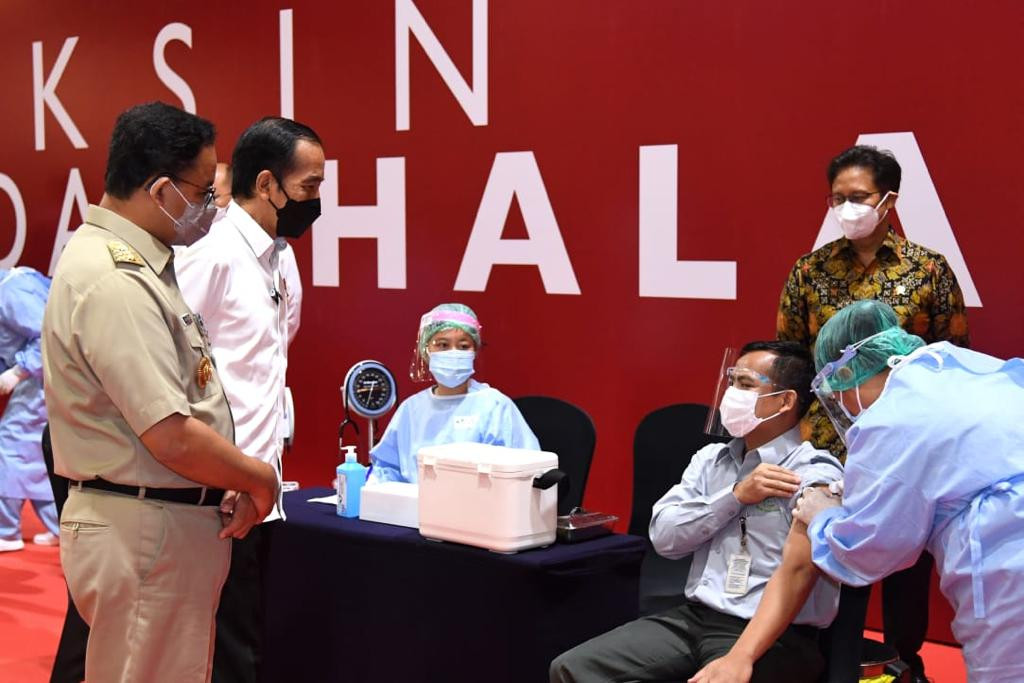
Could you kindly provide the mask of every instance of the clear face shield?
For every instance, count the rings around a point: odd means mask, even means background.
[[[860,412],[864,409],[860,404],[859,385],[850,385],[855,379],[854,369],[850,367],[851,361],[857,356],[859,347],[889,330],[885,330],[869,336],[844,348],[839,358],[826,364],[812,381],[811,388],[822,409],[833,425],[842,441],[846,445],[846,434],[855,421],[857,416],[853,415],[842,401],[842,391],[854,391]],[[898,360],[900,356],[894,356],[889,359],[890,368]]]
[[[482,328],[475,317],[461,312],[441,310],[428,312],[421,317],[410,367],[410,377],[415,383],[432,382],[434,378],[430,370],[430,353],[439,351],[462,350],[476,350],[475,342],[469,347],[463,348],[464,345],[450,344],[447,340],[436,336],[441,332],[451,329],[461,329],[468,326],[478,333]]]
[[[707,420],[705,424],[705,434],[716,437],[730,438],[734,436],[723,423],[721,407],[723,398],[730,387],[745,391],[755,391],[761,396],[767,396],[781,393],[772,379],[763,374],[749,368],[738,367],[737,362],[740,356],[739,350],[734,348],[726,348],[711,402]]]

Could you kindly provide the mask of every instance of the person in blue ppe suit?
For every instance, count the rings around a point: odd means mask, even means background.
[[[25,500],[30,500],[47,531],[36,535],[33,542],[42,545],[56,545],[59,529],[56,509],[41,449],[41,435],[47,419],[43,393],[40,336],[43,314],[49,292],[50,279],[30,268],[18,267],[11,269],[0,269],[0,362],[4,368],[0,376],[0,395],[9,395],[5,411],[0,419],[0,551],[19,550],[24,547],[20,529],[21,510]]]
[[[418,479],[416,453],[424,446],[458,442],[473,442],[527,449],[540,450],[538,440],[513,402],[498,390],[473,379],[475,358],[481,344],[481,326],[473,310],[463,304],[451,303],[437,306],[421,318],[411,374],[414,381],[427,381],[431,376],[437,384],[415,394],[401,403],[380,441],[370,452],[372,467],[367,483],[392,481],[416,483]]]
[[[1024,359],[1006,361],[944,342],[929,345],[900,328],[895,313],[885,303],[864,300],[842,310],[822,327],[815,352],[818,371],[813,387],[848,448],[843,491],[806,490],[793,515],[807,527],[806,535],[787,539],[787,558],[773,577],[758,612],[733,650],[692,679],[701,683],[743,682],[750,662],[759,656],[771,635],[803,601],[812,566],[843,583],[864,586],[914,563],[924,548],[934,554],[942,592],[954,607],[953,634],[961,644],[971,683],[1006,683],[1024,681],[1024,650],[1021,646],[1024,626],[1024,565]]]

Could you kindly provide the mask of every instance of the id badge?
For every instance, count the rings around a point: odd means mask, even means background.
[[[742,595],[746,593],[751,566],[751,555],[745,551],[741,551],[730,556],[725,584],[724,592],[729,594]]]

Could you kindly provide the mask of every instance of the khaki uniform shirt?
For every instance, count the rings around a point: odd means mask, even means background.
[[[138,436],[174,413],[196,417],[232,442],[234,435],[230,409],[219,379],[212,366],[210,352],[200,320],[189,310],[180,293],[174,273],[172,250],[147,232],[111,211],[90,205],[83,224],[70,239],[56,268],[43,324],[44,385],[57,473],[73,480],[101,479],[119,484],[169,488],[195,487],[197,483],[179,475],[155,460]]]

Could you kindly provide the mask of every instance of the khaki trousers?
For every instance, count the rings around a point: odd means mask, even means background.
[[[74,603],[91,629],[86,652],[86,680],[90,683],[129,683],[190,682],[203,683],[210,680],[214,645],[215,614],[230,562],[231,541],[216,537],[221,528],[217,506],[196,506],[161,502],[72,487],[61,517],[61,562]]]

